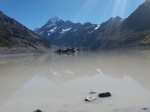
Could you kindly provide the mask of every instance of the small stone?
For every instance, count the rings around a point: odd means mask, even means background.
[[[148,110],[148,108],[146,107],[144,108],[142,109],[144,110]]]
[[[96,92],[91,92],[88,94],[96,94]]]
[[[96,97],[87,96],[85,99],[85,101],[91,102],[92,101],[96,99]]]
[[[33,112],[42,112],[42,111],[38,109]]]
[[[110,97],[112,95],[108,92],[104,93],[100,93],[99,96],[100,97]]]

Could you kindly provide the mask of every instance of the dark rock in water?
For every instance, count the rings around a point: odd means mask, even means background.
[[[62,52],[63,50],[64,49],[59,49],[55,52]]]
[[[85,101],[90,101],[87,99],[85,99]]]
[[[96,92],[91,92],[88,94],[96,94]]]
[[[60,53],[65,54],[69,54],[76,53],[78,51],[76,49],[72,47],[73,48],[68,48],[64,50],[65,49],[59,49],[56,51],[55,52],[55,53],[59,53],[60,55]]]
[[[146,107],[144,108],[142,109],[144,110],[148,110],[148,108]]]
[[[108,92],[104,93],[100,93],[99,96],[100,97],[110,97],[112,95]]]
[[[42,111],[38,109],[33,112],[42,112]]]

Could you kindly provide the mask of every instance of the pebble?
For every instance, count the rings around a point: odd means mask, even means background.
[[[38,109],[33,112],[42,112],[42,111]]]

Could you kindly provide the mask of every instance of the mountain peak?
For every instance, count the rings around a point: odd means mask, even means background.
[[[50,27],[55,26],[59,21],[63,21],[62,20],[60,17],[56,16],[48,20],[47,24],[46,22],[46,27]]]
[[[55,23],[61,20],[61,18],[57,16],[52,17],[54,18],[49,19],[49,21],[47,22]]]
[[[118,16],[116,17],[112,17],[108,20],[111,22],[123,22],[125,20]]]
[[[37,27],[32,31],[36,32],[41,28],[39,27]]]

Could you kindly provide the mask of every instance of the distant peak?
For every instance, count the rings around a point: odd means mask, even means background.
[[[113,21],[123,21],[123,19],[121,17],[117,16],[118,17],[113,18],[115,17],[112,17],[108,20]]]
[[[41,28],[39,27],[35,28],[33,31],[35,32],[39,30]]]
[[[63,20],[59,17],[57,16],[52,17],[54,18],[49,19],[47,23],[45,24],[47,28],[50,27],[54,26],[59,22]]]
[[[121,17],[117,16],[116,19],[123,19]]]
[[[57,16],[55,16],[52,18],[58,19],[62,19],[60,17],[56,15]]]
[[[53,18],[49,19],[49,22],[56,22],[62,19],[58,16],[54,16]]]

